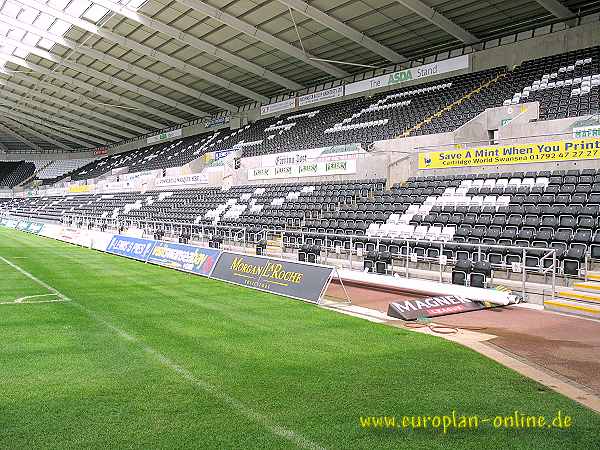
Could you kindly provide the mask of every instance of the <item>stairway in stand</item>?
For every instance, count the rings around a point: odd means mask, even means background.
[[[400,137],[406,137],[410,136],[413,132],[419,129],[428,123],[430,123],[434,118],[439,117],[446,113],[478,93],[504,77],[508,74],[504,72],[499,74],[492,79],[485,82],[473,90],[467,93],[461,98],[439,110],[433,114],[411,128],[405,131]]]
[[[575,315],[590,317],[600,319],[600,272],[589,272],[586,281],[580,281],[574,282],[572,288],[557,289],[555,300],[545,300],[544,305],[545,309]]]
[[[266,254],[269,255],[273,255],[273,256],[277,255],[281,252],[283,240],[282,234],[278,233],[272,237],[274,238],[267,241]]]

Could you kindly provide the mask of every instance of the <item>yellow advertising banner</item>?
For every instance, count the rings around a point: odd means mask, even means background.
[[[600,159],[600,138],[547,142],[531,144],[523,144],[496,146],[487,146],[464,149],[455,149],[443,151],[419,152],[418,169],[440,169],[456,167],[469,167],[491,165],[525,164],[533,163],[595,159]]]
[[[68,191],[70,193],[87,193],[93,191],[95,185],[73,185],[69,186]]]

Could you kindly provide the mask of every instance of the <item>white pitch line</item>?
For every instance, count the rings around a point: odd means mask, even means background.
[[[58,299],[48,300],[26,301],[27,299],[47,297],[54,296],[54,297],[59,296],[53,292],[49,294],[42,294],[26,296],[18,298],[11,302],[0,302],[0,305],[14,305],[29,304],[52,303],[63,303],[69,301],[59,297]]]
[[[33,301],[25,301],[17,303],[15,302],[0,302],[0,305],[24,305],[37,304],[58,303],[65,303],[69,302],[69,300],[59,299],[57,300]]]
[[[25,300],[35,298],[47,297],[52,296],[56,296],[56,294],[52,293],[50,294],[45,294],[31,295],[18,298],[15,301],[14,299],[14,303],[21,303]]]
[[[269,418],[253,410],[240,401],[195,375],[155,349],[145,344],[134,336],[101,318],[93,311],[87,308],[78,302],[66,296],[54,288],[12,262],[0,256],[0,260],[54,294],[80,309],[93,319],[108,328],[124,340],[135,344],[148,354],[152,356],[165,366],[177,373],[192,384],[233,408],[239,414],[259,424],[276,436],[286,439],[300,448],[315,450],[325,450],[325,448],[294,431],[272,422]]]
[[[371,322],[378,323],[385,323],[387,317],[378,311],[372,310],[354,305],[332,305],[323,304],[321,307],[335,311],[339,313],[367,320]]]

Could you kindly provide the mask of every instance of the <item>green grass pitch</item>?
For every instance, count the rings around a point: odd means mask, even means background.
[[[130,448],[135,449],[185,448],[229,449],[334,448],[356,449],[397,448],[449,449],[526,448],[600,448],[600,416],[555,393],[471,351],[438,338],[364,321],[300,302],[106,254],[7,229],[0,229],[0,256],[23,270],[0,261],[0,303],[0,321],[0,449]],[[512,414],[516,409],[528,414],[552,416],[558,409],[574,418],[570,429],[508,430],[482,426],[477,430],[452,430],[445,434],[435,429],[366,430],[359,425],[360,416],[444,415],[452,412],[483,417]],[[50,287],[71,301],[49,301],[62,299]]]

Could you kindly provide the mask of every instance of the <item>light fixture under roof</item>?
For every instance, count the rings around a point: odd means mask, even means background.
[[[0,14],[4,15],[28,25],[33,25],[37,28],[43,29],[49,32],[49,36],[42,36],[16,28],[2,21],[0,15],[0,39],[5,36],[22,42],[26,45],[37,46],[49,51],[55,44],[50,34],[64,36],[71,28],[70,24],[35,8],[36,4],[49,6],[63,11],[67,14],[81,18],[92,23],[97,24],[111,12],[107,9],[95,3],[91,0],[2,0],[0,4]],[[6,56],[16,56],[25,60],[29,55],[29,51],[16,45],[4,45],[0,50],[0,72],[7,74],[16,71],[2,70],[7,62]],[[148,0],[111,0],[116,4],[120,4],[131,8],[138,9],[145,4]]]

